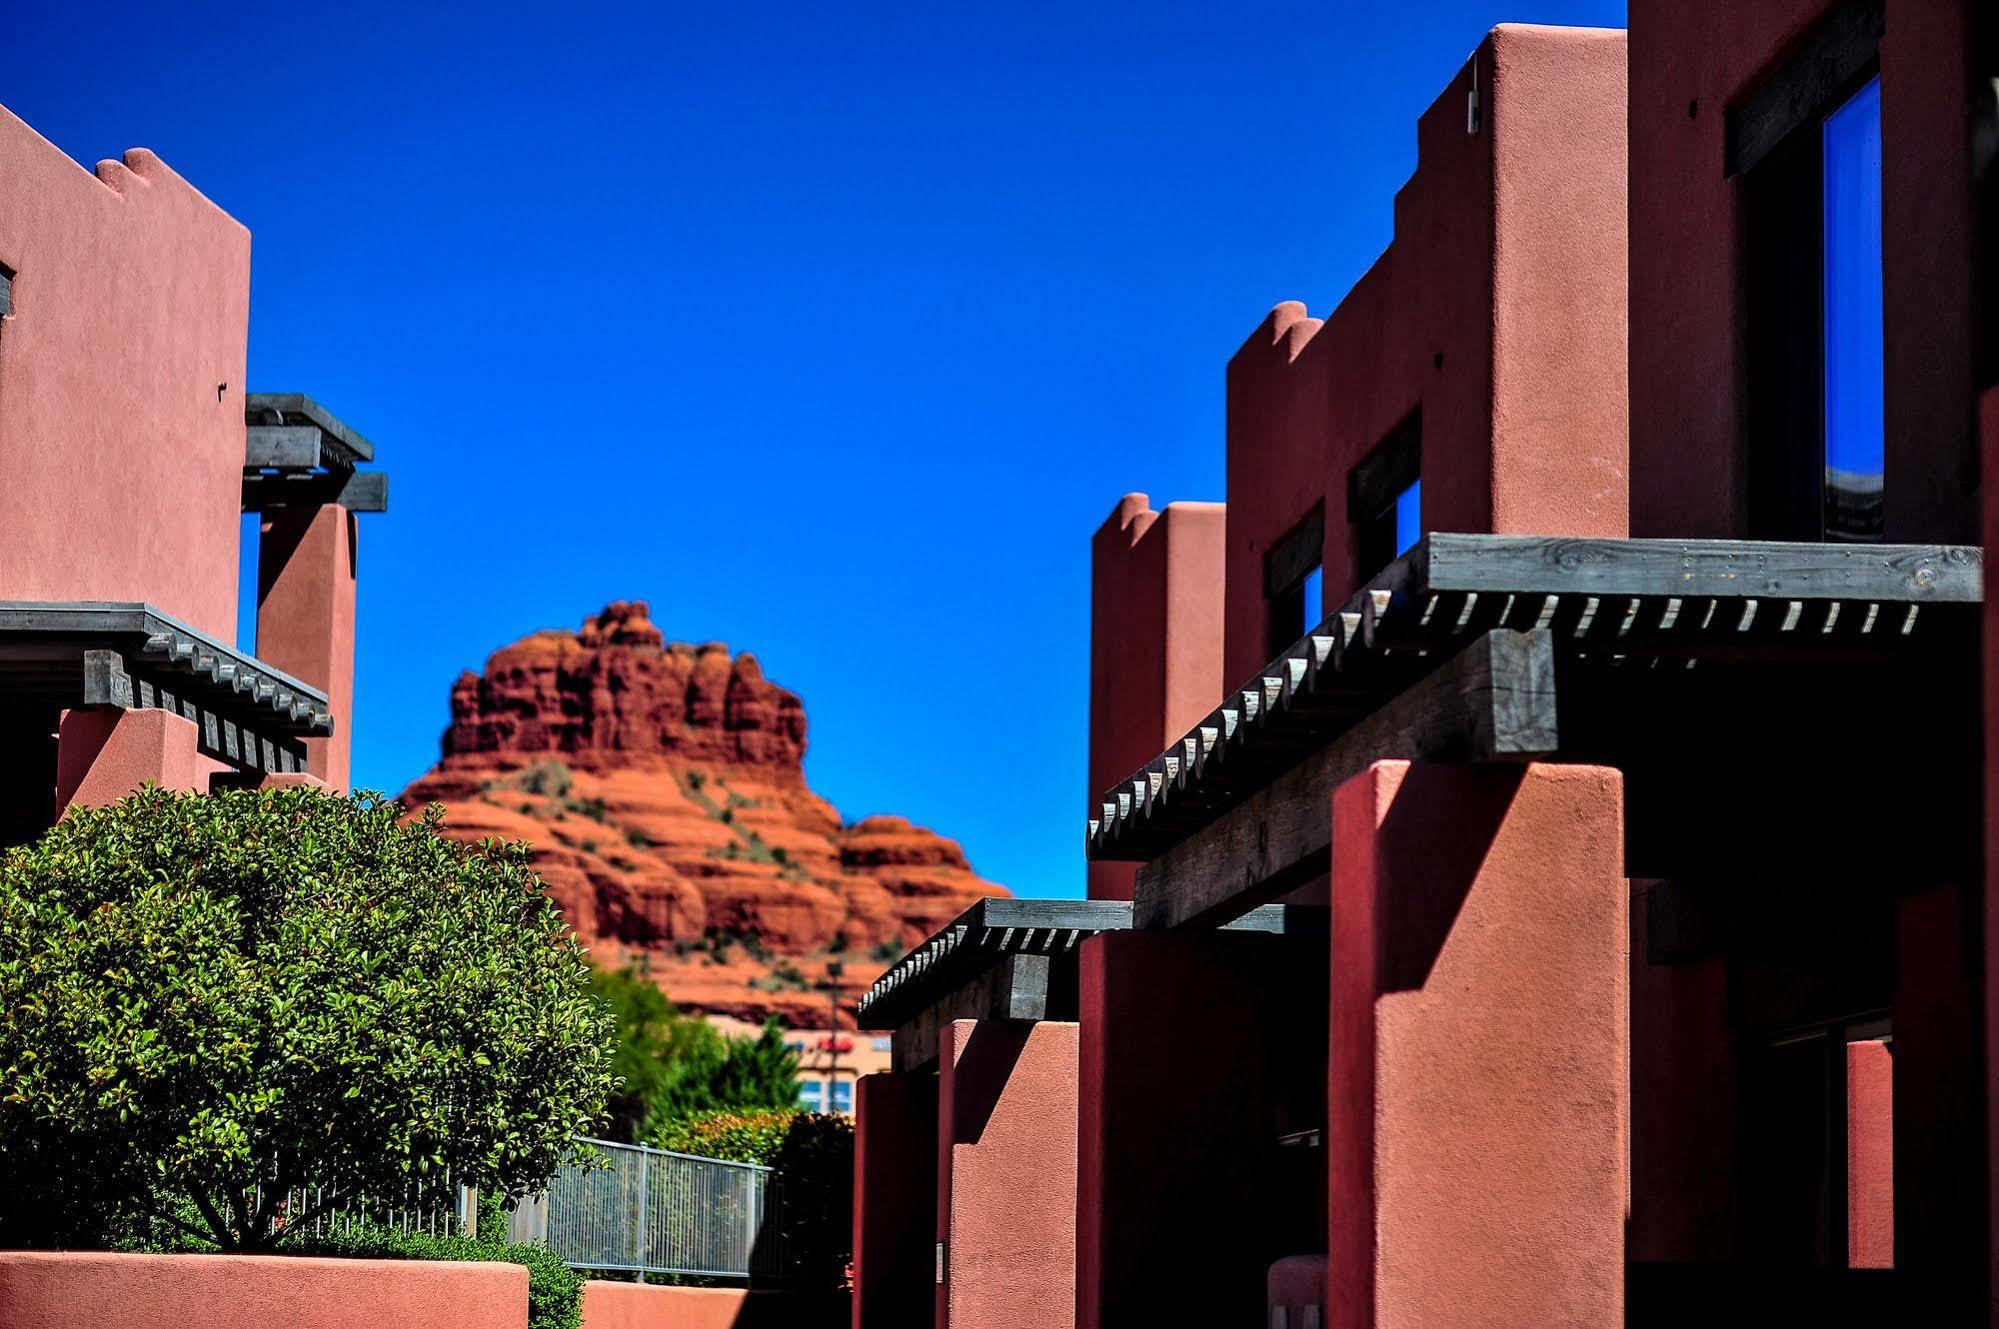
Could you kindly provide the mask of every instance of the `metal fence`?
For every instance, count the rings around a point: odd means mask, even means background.
[[[416,1185],[397,1197],[356,1196],[328,1205],[326,1193],[318,1187],[296,1187],[287,1194],[284,1208],[286,1229],[308,1231],[314,1235],[349,1234],[359,1229],[375,1228],[435,1235],[471,1235],[476,1229],[477,1191],[454,1184],[447,1178],[430,1185]],[[263,1193],[259,1187],[256,1200],[261,1205]]]
[[[586,1138],[595,1156],[560,1168],[544,1196],[522,1203],[510,1219],[510,1238],[516,1241],[541,1241],[572,1266],[586,1269],[781,1281],[790,1269],[781,1179],[771,1168]]]

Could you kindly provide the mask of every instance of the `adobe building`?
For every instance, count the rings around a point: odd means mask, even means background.
[[[357,467],[373,457],[369,443],[305,395],[245,392],[250,235],[145,149],[87,171],[2,108],[0,112],[0,441],[0,777],[0,846],[34,837],[73,802],[110,802],[148,781],[188,790],[279,777],[347,786],[356,563],[354,514],[386,508],[386,477]],[[257,656],[236,647],[240,513],[261,512]]]
[[[1596,1326],[1731,1323],[1975,1324],[1994,1318],[1989,868],[1999,814],[1983,751],[1999,702],[1999,647],[1982,647],[1981,470],[1999,464],[1998,14],[1971,0],[1632,2],[1630,33],[1497,28],[1419,123],[1420,167],[1397,198],[1395,243],[1323,321],[1281,304],[1228,366],[1227,507],[1122,500],[1094,541],[1089,901],[988,902],[900,961],[860,1004],[864,1027],[894,1029],[895,1071],[860,1083],[856,1325]],[[1230,1056],[1189,1056],[1186,1031],[1230,1037]],[[1041,1305],[1065,1278],[1070,1314]],[[966,1049],[987,1045],[966,1095]]]

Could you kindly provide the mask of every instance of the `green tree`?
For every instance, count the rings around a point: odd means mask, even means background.
[[[699,1016],[682,1014],[648,976],[629,966],[616,970],[599,970],[591,976],[592,987],[618,1025],[617,1047],[613,1064],[624,1084],[611,1100],[608,1138],[631,1143],[655,1133],[662,1125],[716,1110],[790,1106],[797,1101],[797,1056],[785,1043],[783,1031],[773,1019],[754,1037],[726,1037]]]
[[[516,1196],[543,1184],[571,1150],[570,1136],[594,1127],[612,1085],[610,1023],[590,993],[584,956],[517,844],[460,845],[439,834],[437,808],[411,823],[378,794],[349,798],[302,790],[180,795],[149,788],[107,809],[76,809],[37,842],[0,858],[0,1160],[11,1175],[0,1201],[0,1239],[95,1244],[124,1224],[168,1225],[226,1250],[266,1250],[315,1212],[439,1189],[444,1178]]]

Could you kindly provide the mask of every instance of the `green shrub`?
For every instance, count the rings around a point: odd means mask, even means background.
[[[499,1236],[436,1236],[371,1227],[358,1228],[352,1232],[301,1238],[286,1242],[280,1249],[291,1254],[352,1258],[487,1261],[507,1262],[525,1267],[529,1275],[528,1329],[580,1329],[582,1276],[546,1247],[538,1244],[506,1244],[504,1215],[497,1220]],[[482,1211],[480,1232],[485,1233],[486,1216]]]
[[[439,808],[408,824],[380,795],[344,798],[304,789],[184,795],[148,788],[109,808],[76,809],[37,842],[0,857],[0,1158],[10,1182],[0,1193],[0,1242],[97,1246],[139,1229],[167,1227],[225,1250],[273,1249],[281,1220],[308,1222],[313,1210],[283,1213],[292,1187],[315,1187],[314,1208],[339,1210],[360,1194],[385,1202],[452,1181],[515,1195],[540,1187],[598,1117],[612,1085],[610,1023],[590,994],[583,954],[516,844],[461,845],[438,833]]]
[[[792,1259],[791,1276],[802,1290],[829,1290],[839,1288],[852,1252],[853,1121],[845,1116],[784,1108],[759,1111],[710,1113],[664,1125],[651,1141],[656,1147],[702,1156],[762,1164],[778,1171],[783,1198],[781,1213]]]

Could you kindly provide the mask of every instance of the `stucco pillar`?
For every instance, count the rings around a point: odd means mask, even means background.
[[[1065,1329],[1073,1323],[1075,1275],[1076,1079],[1078,1026],[1074,1023],[959,1020],[939,1032],[939,1096],[937,1237],[942,1249],[942,1280],[935,1285],[935,1323],[938,1329]]]
[[[1078,964],[1081,1031],[1077,1212],[1077,1323],[1082,1329],[1173,1324],[1257,1324],[1263,1322],[1268,1271],[1279,1258],[1319,1253],[1318,1214],[1323,1212],[1323,1156],[1309,1149],[1279,1147],[1279,1137],[1323,1124],[1326,967],[1325,938],[1206,932],[1118,931],[1085,939]]]
[[[1621,775],[1589,766],[1431,766],[1382,761],[1333,794],[1331,1025],[1327,1139],[1329,1202],[1327,1324],[1338,1329],[1473,1324],[1489,1329],[1597,1329],[1622,1323],[1624,1281],[1627,886],[1623,877]]]
[[[68,711],[58,730],[56,803],[59,812],[72,805],[101,806],[115,802],[150,782],[171,790],[204,791],[215,764],[198,753],[198,727],[184,716],[157,709],[93,709]]]
[[[263,514],[258,557],[259,600],[256,645],[258,659],[327,694],[334,725],[332,737],[309,739],[306,744],[308,769],[339,791],[349,787],[355,628],[357,536],[354,516],[338,504],[317,507],[277,508]]]
[[[934,1242],[936,1238],[938,1078],[935,1074],[882,1074],[865,1075],[857,1083],[856,1105],[852,1322],[855,1329],[927,1325],[934,1298]]]
[[[1086,799],[1092,803],[1200,721],[1222,696],[1223,603],[1226,521],[1222,504],[1178,502],[1154,512],[1145,494],[1126,494],[1092,539],[1089,777]],[[1103,861],[1088,864],[1088,894],[1093,899],[1131,899],[1135,888],[1135,864]]]
[[[1855,1268],[1885,1269],[1894,1267],[1893,1092],[1893,1056],[1885,1040],[1865,1040],[1846,1044],[1846,1090],[1847,1244],[1848,1266]]]

